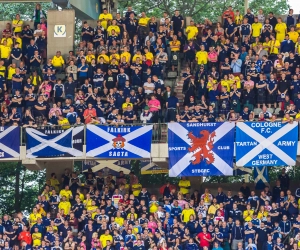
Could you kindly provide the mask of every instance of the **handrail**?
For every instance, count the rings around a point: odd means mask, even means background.
[[[128,124],[120,125],[118,127],[138,126],[153,125],[152,142],[153,144],[162,143],[167,143],[167,123],[153,123],[149,124],[145,123],[136,123],[132,124]],[[21,146],[25,146],[26,144],[26,129],[25,127],[21,127],[20,135],[21,137]],[[39,126],[35,129],[51,128],[55,128],[65,130],[63,126],[57,125],[47,125],[43,126]],[[84,126],[84,136],[83,140],[84,144],[82,145],[86,145],[86,125],[82,124],[84,125],[68,125],[68,128],[76,127],[80,126]],[[95,125],[98,126],[102,126],[104,127],[113,126],[115,125],[103,124]]]

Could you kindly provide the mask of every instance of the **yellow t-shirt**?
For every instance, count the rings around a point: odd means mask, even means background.
[[[210,205],[209,209],[208,210],[208,214],[210,214],[215,215],[215,214],[217,210],[217,208],[218,210],[220,206],[218,204],[216,205]]]
[[[252,26],[252,36],[255,37],[259,37],[261,33],[262,25],[263,24],[259,22],[257,23],[253,23]]]
[[[87,208],[87,212],[92,212],[92,218],[93,220],[96,214],[97,214],[96,209],[99,207],[95,206],[90,206]],[[94,212],[91,211],[95,210],[94,211]]]
[[[249,210],[245,210],[243,213],[243,217],[245,218],[244,221],[247,222],[251,221],[252,219],[252,218],[254,211],[252,210],[247,211]]]
[[[297,42],[295,45],[296,51],[298,54],[299,56],[300,54],[300,44]]]
[[[9,56],[11,51],[11,47],[7,45],[7,46],[2,45],[0,46],[1,50],[1,58],[3,59],[7,59]]]
[[[13,20],[12,23],[14,25],[21,25],[19,26],[14,28],[14,32],[17,33],[22,32],[23,21],[21,20]]]
[[[148,52],[145,54],[146,60],[149,60],[153,61],[153,57],[154,58],[152,53],[150,52]]]
[[[295,31],[291,32],[288,32],[289,37],[295,44],[297,42],[299,35],[299,33]]]
[[[297,32],[300,34],[300,23],[298,23],[296,24],[295,30],[298,30]],[[299,29],[299,30],[298,29]]]
[[[3,64],[1,67],[0,65],[0,75],[4,77],[5,75],[6,68]]]
[[[197,59],[198,65],[205,64],[207,64],[208,58],[208,53],[205,51],[199,51],[196,53],[196,57]]]
[[[138,24],[141,26],[147,26],[150,19],[151,18],[145,17],[143,18],[142,16],[139,20]]]
[[[257,218],[261,220],[263,218],[265,218],[265,220],[268,215],[268,211],[260,212],[259,210],[257,217]]]
[[[190,209],[192,208],[188,209],[183,209],[182,214],[183,218],[183,222],[187,223],[190,219],[190,216],[193,215],[194,215],[195,218],[195,213],[194,209]]]
[[[179,47],[173,48],[171,48],[172,53],[173,52],[176,52],[180,50],[180,45],[181,45],[180,41],[178,39],[176,42],[172,41],[170,42],[170,46],[179,46]]]
[[[2,38],[1,43],[2,45],[5,39],[7,42],[6,46],[11,47],[13,46],[13,40],[10,38]]]
[[[107,20],[103,20],[104,19],[113,20],[112,14],[109,13],[105,14],[103,13],[99,15],[99,20],[102,20],[101,22],[101,26],[105,29],[107,29]]]
[[[217,81],[215,80],[211,81],[208,81],[207,85],[208,91],[214,90],[213,89],[213,85],[217,83]]]
[[[112,35],[111,34],[111,31],[114,30],[116,30],[114,31],[118,34],[120,34],[120,30],[119,26],[115,25],[110,25],[107,29],[108,36]]]
[[[189,193],[189,188],[191,185],[189,180],[180,180],[178,186],[180,187],[180,191],[182,194],[186,194]]]
[[[8,78],[8,80],[12,80],[12,76],[16,73],[16,68],[9,67],[8,72],[7,80]]]
[[[158,208],[158,202],[154,202],[156,201],[152,202],[149,204],[149,210],[151,214],[152,212],[152,214],[157,212]]]
[[[142,55],[135,54],[133,57],[132,62],[134,62],[135,63],[137,58],[139,58],[141,63],[142,59]]]
[[[106,247],[108,239],[111,243],[113,240],[113,239],[111,235],[106,235],[104,234],[100,236],[100,240],[102,245],[102,248]]]
[[[71,207],[71,205],[69,201],[61,201],[59,204],[58,208],[62,210],[63,208],[64,212],[64,215],[68,215],[70,211]]]
[[[131,54],[128,52],[123,52],[120,57],[122,59],[124,56],[126,58],[126,62],[130,63],[128,62],[130,62]]]
[[[41,214],[37,213],[36,214],[32,213],[31,215],[30,213],[29,220],[31,228],[33,225],[37,223],[38,218],[42,219],[42,218]]]
[[[95,60],[95,55],[91,54],[92,55],[87,55],[86,57],[86,61],[89,65],[94,58]]]
[[[186,29],[187,37],[187,40],[190,40],[195,38],[195,37],[198,32],[198,28],[195,26],[188,26]],[[189,30],[189,33],[187,33],[188,32]]]
[[[139,184],[133,184],[132,187],[133,190],[133,194],[135,197],[139,196],[140,193],[142,189],[142,185],[138,183]]]
[[[59,193],[60,197],[61,197],[65,196],[67,201],[69,201],[69,200],[72,195],[72,194],[71,190],[67,190],[63,189],[60,191],[60,195]]]
[[[233,79],[229,79],[230,81],[230,85],[232,86],[235,82],[236,84],[238,89],[241,88],[241,82],[239,77],[237,75],[236,77],[235,75],[234,80]]]
[[[243,19],[243,15],[235,15],[235,24],[240,25],[241,24]]]
[[[277,23],[275,27],[276,35],[276,40],[279,40],[277,41],[282,42],[285,38],[285,32],[287,28],[286,23],[282,23],[284,22],[280,23]]]
[[[50,185],[55,188],[55,189],[58,193],[59,189],[59,184],[60,184],[58,180],[56,179],[50,178],[49,181],[50,181]]]
[[[226,87],[228,93],[230,90],[230,85],[231,81],[229,80],[221,80],[221,86]]]
[[[111,54],[109,58],[110,62],[111,62],[113,58],[115,58],[117,62],[117,64],[120,60],[120,55],[116,53],[115,54]]]
[[[22,39],[23,38],[18,37],[14,40],[17,40],[15,41],[19,43],[19,48],[22,48],[22,42],[23,44]]]
[[[58,121],[58,125],[59,125],[64,129],[69,129],[70,127],[70,126],[69,122],[67,118],[63,118],[63,119]]]
[[[41,244],[42,234],[38,232],[37,233],[33,233],[32,235],[33,243],[33,247],[40,246]]]
[[[115,219],[115,223],[117,223],[120,227],[123,226],[124,220],[124,218],[120,217],[115,217],[114,221]]]
[[[62,56],[59,57],[55,56],[52,58],[52,63],[54,67],[62,67],[65,62]]]
[[[269,41],[271,42],[270,47],[270,54],[277,54],[279,53],[279,49],[274,46],[279,46],[280,48],[280,42],[277,40],[273,41]]]
[[[100,54],[97,59],[98,62],[100,62],[100,57],[103,57],[104,61],[104,63],[108,64],[109,62],[109,57],[105,54]]]
[[[37,86],[37,79],[39,79],[40,84],[42,81],[41,77],[39,76],[33,76],[35,77],[30,77],[31,81],[34,86]]]
[[[86,208],[93,206],[92,205],[92,199],[88,199],[90,200],[84,200],[83,203],[84,203]]]
[[[270,51],[271,41],[267,42],[265,42],[263,43],[263,47],[268,47],[263,49],[269,52]]]

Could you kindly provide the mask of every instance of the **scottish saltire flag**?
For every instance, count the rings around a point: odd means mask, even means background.
[[[151,161],[147,159],[143,160],[141,160],[141,173],[142,175],[151,174],[166,174],[170,171],[166,168],[163,168],[158,165],[158,164]]]
[[[168,128],[169,165],[169,177],[188,176],[233,176],[233,171],[234,138],[234,130],[235,124],[230,122],[220,123],[169,123]]]
[[[252,174],[253,170],[252,168],[246,167],[238,167],[234,162],[233,167],[234,165],[233,170],[233,175],[236,176],[244,175],[248,174]]]
[[[289,123],[273,122],[241,122],[237,123],[236,134],[236,165],[239,166],[249,167],[266,166],[278,166],[295,165],[297,153],[298,133],[298,122]]]
[[[119,127],[107,126],[103,126],[87,125],[86,134],[86,154],[88,157],[107,158],[113,158],[117,159],[122,158],[150,158],[151,145],[152,139],[152,131],[153,127],[152,125],[142,126],[123,126]]]
[[[20,154],[20,127],[15,126],[12,126],[8,127],[0,127],[0,159],[7,158],[19,158]]]
[[[264,167],[255,167],[254,170],[253,174],[255,185],[255,189],[260,190],[264,189],[266,187],[264,186],[269,186],[269,180],[268,169],[265,165]]]
[[[83,155],[83,149],[82,151],[83,143],[83,137],[84,127],[82,126],[71,128],[66,130],[56,127],[52,127],[48,127],[43,129],[26,128],[27,144],[27,158],[34,158],[41,157],[39,158],[56,157],[78,157]]]
[[[124,174],[129,174],[131,169],[131,161],[129,160],[86,160],[82,162],[83,171],[85,172],[86,171],[90,168],[96,173],[100,171],[102,171],[105,177],[109,174],[111,174],[114,176],[118,176],[120,171],[124,171]]]

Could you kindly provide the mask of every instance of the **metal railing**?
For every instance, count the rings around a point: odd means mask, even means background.
[[[119,125],[118,127],[138,126],[153,125],[152,138],[152,143],[154,144],[163,143],[167,143],[167,139],[168,129],[167,123],[160,123],[148,124],[142,123],[144,124],[139,123],[135,123],[133,124],[129,124]],[[35,129],[60,129],[64,130],[67,128],[62,128],[66,126],[50,125],[46,125],[44,126],[39,126]],[[26,144],[26,128],[22,127],[21,128],[20,132],[21,142],[21,146],[25,146]],[[83,137],[84,145],[86,145],[86,125],[81,125],[79,126],[84,126],[84,130]],[[107,127],[108,126],[113,126],[111,125],[105,125],[101,124],[96,126],[103,126]],[[68,128],[75,127],[79,127],[75,125],[70,125],[72,126],[68,126]]]

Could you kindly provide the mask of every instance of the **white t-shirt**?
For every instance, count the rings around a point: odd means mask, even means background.
[[[150,82],[152,83],[145,82],[143,86],[149,87],[153,87],[154,88],[155,87],[154,83]],[[153,90],[150,90],[149,89],[145,90],[145,93],[148,94],[152,94],[153,92]]]

